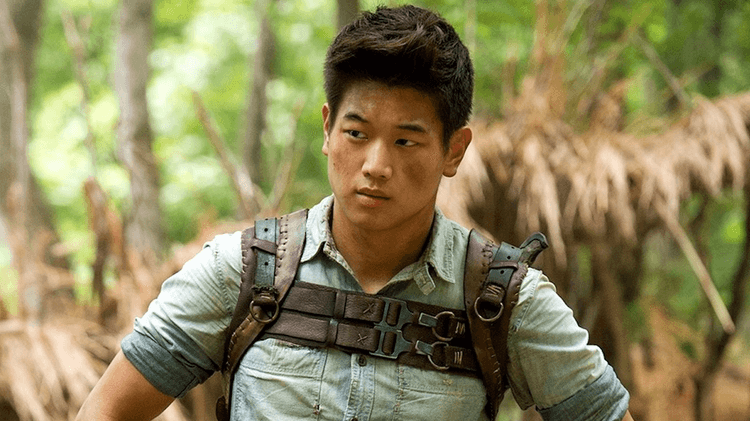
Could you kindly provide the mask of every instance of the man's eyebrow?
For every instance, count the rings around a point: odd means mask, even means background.
[[[397,125],[397,128],[418,133],[427,133],[428,131],[425,126],[417,122],[409,122]],[[369,123],[369,121],[361,115],[353,111],[349,111],[351,112],[347,112],[343,115],[343,119],[354,121],[362,123]]]
[[[427,133],[427,129],[422,125],[418,123],[402,123],[397,126],[399,129],[411,131],[419,133]]]
[[[369,121],[359,114],[351,111],[344,114],[343,118],[347,120],[351,120],[363,123],[367,123]]]

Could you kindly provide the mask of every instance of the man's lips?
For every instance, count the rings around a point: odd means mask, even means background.
[[[356,191],[357,194],[368,198],[380,200],[388,200],[389,196],[384,192],[380,190],[376,189],[366,188],[361,188]]]

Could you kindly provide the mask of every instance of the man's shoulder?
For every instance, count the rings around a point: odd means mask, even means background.
[[[237,231],[218,234],[209,241],[205,242],[202,247],[204,249],[211,249],[216,256],[223,257],[228,256],[235,257],[237,253],[241,251],[241,239],[243,230],[237,230]]]

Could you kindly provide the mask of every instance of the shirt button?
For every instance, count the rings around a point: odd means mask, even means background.
[[[366,366],[367,362],[367,359],[365,355],[359,355],[358,360],[358,364],[361,366]],[[351,420],[353,421],[357,421],[356,417]]]

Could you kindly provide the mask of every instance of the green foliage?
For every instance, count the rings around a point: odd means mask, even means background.
[[[725,95],[748,89],[750,77],[750,68],[748,68],[747,61],[750,56],[750,33],[747,29],[747,23],[750,19],[750,2],[736,2],[736,8],[737,12],[725,15],[724,25],[722,33],[723,39],[721,51],[723,50],[719,56],[719,64],[723,71],[722,77],[719,81],[720,92]]]
[[[629,341],[633,343],[637,343],[649,337],[651,333],[650,326],[648,320],[648,315],[640,302],[636,301],[626,304],[625,319],[625,326]]]
[[[689,358],[694,361],[698,361],[698,353],[695,344],[689,341],[681,341],[679,344],[679,348],[685,356]]]
[[[5,247],[0,247],[0,297],[2,297],[2,303],[8,311],[14,314],[18,313],[17,304],[17,286],[14,280],[17,279],[17,274],[11,265],[12,263],[12,256],[10,250]]]
[[[477,46],[473,56],[476,70],[476,87],[475,91],[477,111],[483,114],[497,115],[499,110],[498,98],[502,98],[503,93],[500,86],[503,68],[508,61],[515,61],[519,63],[514,78],[517,86],[526,69],[533,42],[533,34],[528,28],[533,28],[534,18],[533,9],[523,2],[516,1],[509,4],[501,2],[477,2]],[[496,40],[506,40],[500,43]]]
[[[661,235],[655,235],[647,242],[645,260],[646,283],[644,292],[654,297],[660,302],[666,304],[672,315],[689,323],[695,328],[699,328],[713,316],[704,293],[696,276],[682,253],[670,239]],[[705,207],[705,223],[699,238],[692,238],[693,243],[701,243],[705,245],[709,271],[724,302],[728,304],[731,299],[731,286],[745,239],[743,201],[741,195],[728,194],[707,204],[699,197],[694,197],[685,204],[684,212],[686,219],[685,225],[695,218],[702,207]]]

